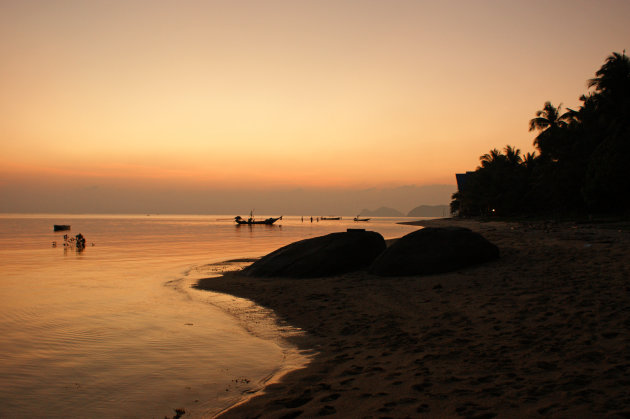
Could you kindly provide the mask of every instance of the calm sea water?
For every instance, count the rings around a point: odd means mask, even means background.
[[[222,309],[228,297],[191,288],[196,279],[213,273],[213,263],[230,259],[260,256],[293,241],[358,227],[350,218],[339,221],[302,222],[299,217],[287,217],[273,226],[234,226],[231,216],[9,215],[0,216],[0,418],[161,418],[174,415],[174,408],[184,408],[193,417],[209,417],[242,399],[244,394],[261,388],[268,379],[281,371],[304,363],[306,359],[282,340],[280,335],[269,330],[254,334],[235,318]],[[395,223],[407,219],[375,218],[359,226],[382,233],[387,238],[399,237],[415,229]],[[64,232],[53,232],[53,224],[71,224],[71,236],[82,233],[88,245],[82,253],[62,245]],[[249,304],[244,301],[229,297],[228,304]]]

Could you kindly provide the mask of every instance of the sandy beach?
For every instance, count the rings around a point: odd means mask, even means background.
[[[502,256],[496,261],[444,274],[421,277],[382,278],[359,272],[328,278],[302,279],[244,277],[237,272],[201,280],[198,287],[246,298],[274,311],[280,320],[307,332],[291,339],[298,347],[316,352],[308,367],[286,374],[280,382],[268,386],[264,393],[222,414],[226,418],[306,418],[324,416],[351,418],[458,417],[482,418],[503,417],[630,417],[630,224],[527,223],[485,222],[458,220],[435,220],[416,223],[425,226],[460,225],[478,232],[499,247]]]

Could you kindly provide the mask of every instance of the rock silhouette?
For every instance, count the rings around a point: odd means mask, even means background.
[[[260,277],[269,277],[273,276],[302,278],[330,276],[368,267],[374,260],[386,247],[384,239],[379,233],[362,230],[350,230],[346,232],[332,233],[327,235],[299,241],[280,248],[257,261],[244,270],[245,275]]]
[[[449,227],[447,228],[426,228],[415,231],[402,237],[383,252],[374,262],[370,268],[370,272],[382,276],[426,275],[452,271],[470,265],[481,263],[495,259],[499,257],[499,249],[479,234],[465,228],[457,227]]]

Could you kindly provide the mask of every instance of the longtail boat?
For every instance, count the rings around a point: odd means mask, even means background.
[[[255,220],[255,219],[251,213],[250,212],[250,217],[246,220],[241,217],[242,216],[236,216],[234,220],[237,224],[238,225],[253,225],[258,224],[271,225],[282,218],[282,216],[275,218],[268,218],[264,220]]]

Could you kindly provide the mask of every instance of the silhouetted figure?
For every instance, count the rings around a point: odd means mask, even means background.
[[[85,243],[86,241],[84,237],[81,233],[80,233],[75,236],[76,242],[76,249],[79,251],[83,250],[85,247]]]

